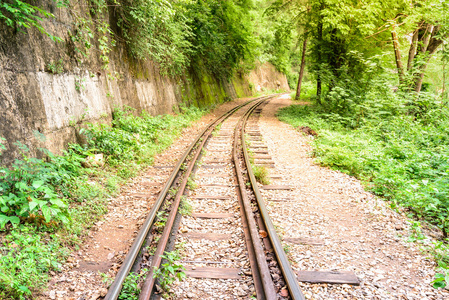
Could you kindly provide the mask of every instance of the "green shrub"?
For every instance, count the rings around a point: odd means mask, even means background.
[[[54,159],[55,163],[45,161],[41,159],[31,158],[26,155],[28,149],[25,145],[18,143],[23,152],[23,160],[16,160],[10,168],[0,167],[0,229],[3,229],[7,223],[19,224],[21,219],[48,224],[52,221],[68,223],[68,219],[66,199],[60,197],[60,191],[66,191],[67,184],[73,176],[73,172],[64,168],[67,167],[63,160],[52,155],[49,159]]]
[[[44,235],[31,226],[21,226],[21,228],[13,229],[9,233],[0,244],[2,254],[0,257],[0,299],[21,299],[30,298],[31,293],[45,286],[48,277],[47,273],[52,270],[55,271],[59,270],[61,262],[67,254],[67,249],[62,247],[57,236],[53,235]]]

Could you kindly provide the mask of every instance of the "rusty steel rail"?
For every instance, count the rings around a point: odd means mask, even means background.
[[[246,166],[252,189],[254,193],[260,213],[272,246],[274,250],[278,263],[288,288],[290,297],[294,300],[304,300],[305,298],[299,287],[298,281],[291,267],[275,229],[265,205],[261,194],[259,190],[255,176],[251,166],[248,152],[246,148],[245,126],[248,119],[251,114],[258,105],[250,108],[246,114],[241,127],[241,142],[244,158],[244,162]],[[269,298],[273,300],[277,298]],[[261,104],[265,101],[261,101]]]
[[[201,151],[202,147],[207,139],[205,135],[209,136],[213,129],[216,127],[236,111],[249,103],[264,99],[268,96],[262,96],[244,103],[235,107],[217,118],[204,129],[190,145],[176,165],[145,221],[127,255],[112,284],[109,288],[108,292],[104,299],[107,300],[116,300],[120,294],[124,281],[135,263],[149,233],[155,221],[157,213],[160,209],[170,189],[181,171],[181,167],[195,148],[199,150],[194,154],[195,158],[189,166],[190,172],[196,159]],[[151,282],[144,284],[145,293],[138,299],[150,299],[147,295],[151,295],[153,289],[154,283],[153,276],[146,276]],[[171,230],[164,228],[163,234],[167,234],[167,238],[161,236],[161,240],[167,240]],[[184,179],[180,186],[184,187],[190,174],[184,174]],[[180,188],[175,199],[180,198],[183,193],[184,188]],[[176,215],[178,204],[173,201],[172,208]],[[166,246],[158,246],[158,250],[161,248],[160,254],[162,255]],[[153,261],[162,262],[159,254]],[[155,268],[160,265],[154,264]],[[200,143],[202,145],[196,147]]]
[[[173,229],[173,225],[176,217],[181,200],[181,197],[184,193],[188,180],[198,158],[202,150],[204,145],[210,136],[214,128],[212,125],[201,138],[199,146],[196,149],[194,156],[189,163],[188,168],[183,176],[183,178],[171,207],[169,217],[168,215],[164,230],[161,236],[155,253],[152,260],[150,269],[147,275],[139,296],[139,300],[149,300],[152,294],[153,289],[157,279],[154,276],[155,269],[159,267],[162,261],[162,255],[164,254],[171,233]]]
[[[261,100],[248,110],[245,114],[239,121],[236,126],[234,131],[234,135],[232,159],[233,160],[235,173],[237,180],[239,193],[238,193],[241,210],[242,222],[247,225],[244,226],[245,236],[255,288],[258,299],[268,300],[277,299],[277,297],[274,285],[261,241],[253,212],[251,208],[251,203],[246,192],[246,183],[243,177],[238,154],[238,143],[240,135],[239,132],[239,127],[243,125],[248,114],[266,100]],[[244,149],[246,144],[241,144]]]

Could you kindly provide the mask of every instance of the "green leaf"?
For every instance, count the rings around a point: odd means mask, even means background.
[[[436,288],[443,288],[447,285],[446,284],[444,280],[438,280],[440,281],[435,280],[434,282],[433,280],[433,287]]]
[[[23,190],[27,190],[28,188],[28,187],[25,182],[19,181],[21,182],[17,182],[15,185],[16,188],[23,191]]]
[[[18,217],[14,216],[7,216],[0,214],[0,228],[3,229],[8,222],[11,222],[13,224],[18,224],[20,223],[20,219]]]
[[[58,199],[53,199],[49,201],[53,204],[54,204],[59,207],[66,207],[66,205],[62,200]]]
[[[21,285],[20,284],[19,289],[27,294],[31,294],[31,292],[28,288],[28,287]]]
[[[42,208],[46,206],[47,205],[47,201],[43,200],[36,200],[38,199],[34,200],[38,203],[40,208]]]
[[[29,209],[31,213],[39,203],[35,201],[31,201],[30,203],[29,201]]]
[[[9,219],[12,224],[19,224],[20,222],[20,218],[16,216],[10,216]]]
[[[32,184],[32,186],[36,189],[37,189],[43,185],[44,183],[44,181],[38,180],[36,182],[35,180]]]
[[[47,223],[48,222],[51,220],[52,216],[50,208],[46,206],[42,206],[42,208],[41,208],[45,219]]]
[[[4,215],[0,215],[0,229],[3,229],[8,222],[9,222],[9,218],[8,217]]]

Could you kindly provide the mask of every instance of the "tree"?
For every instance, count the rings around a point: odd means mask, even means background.
[[[420,0],[411,2],[403,0],[401,1],[386,1],[381,9],[377,4],[370,4],[373,9],[373,16],[377,18],[380,22],[377,32],[369,37],[378,36],[387,31],[390,31],[394,54],[400,85],[409,91],[414,91],[419,93],[421,90],[426,68],[430,58],[449,37],[449,26],[446,15],[449,6],[447,1],[431,0]],[[403,41],[404,44],[409,44],[407,60],[407,68],[403,67],[403,62],[400,45]]]
[[[302,48],[301,62],[299,75],[298,80],[297,88],[295,98],[297,100],[301,99],[300,98],[301,90],[301,86],[303,78],[305,66],[305,58],[307,47],[307,38],[305,35]]]

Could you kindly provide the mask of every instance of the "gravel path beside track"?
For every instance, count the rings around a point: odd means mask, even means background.
[[[280,231],[284,239],[302,237],[312,239],[320,245],[300,245],[284,242],[284,247],[288,248],[293,270],[324,270],[353,271],[361,281],[361,286],[314,284],[301,283],[301,287],[307,299],[449,299],[449,293],[445,290],[435,290],[431,286],[434,274],[434,263],[421,253],[415,244],[406,241],[410,231],[408,223],[405,217],[391,210],[384,201],[365,191],[359,181],[345,174],[316,165],[310,156],[311,148],[308,144],[311,139],[291,126],[281,122],[274,115],[279,108],[293,104],[289,98],[283,97],[272,100],[264,107],[259,122],[259,126],[269,153],[273,158],[276,168],[271,171],[281,176],[277,180],[272,180],[272,184],[292,185],[292,191],[264,191],[264,198],[269,199],[275,198],[292,199],[292,201],[266,201],[271,218]]]

